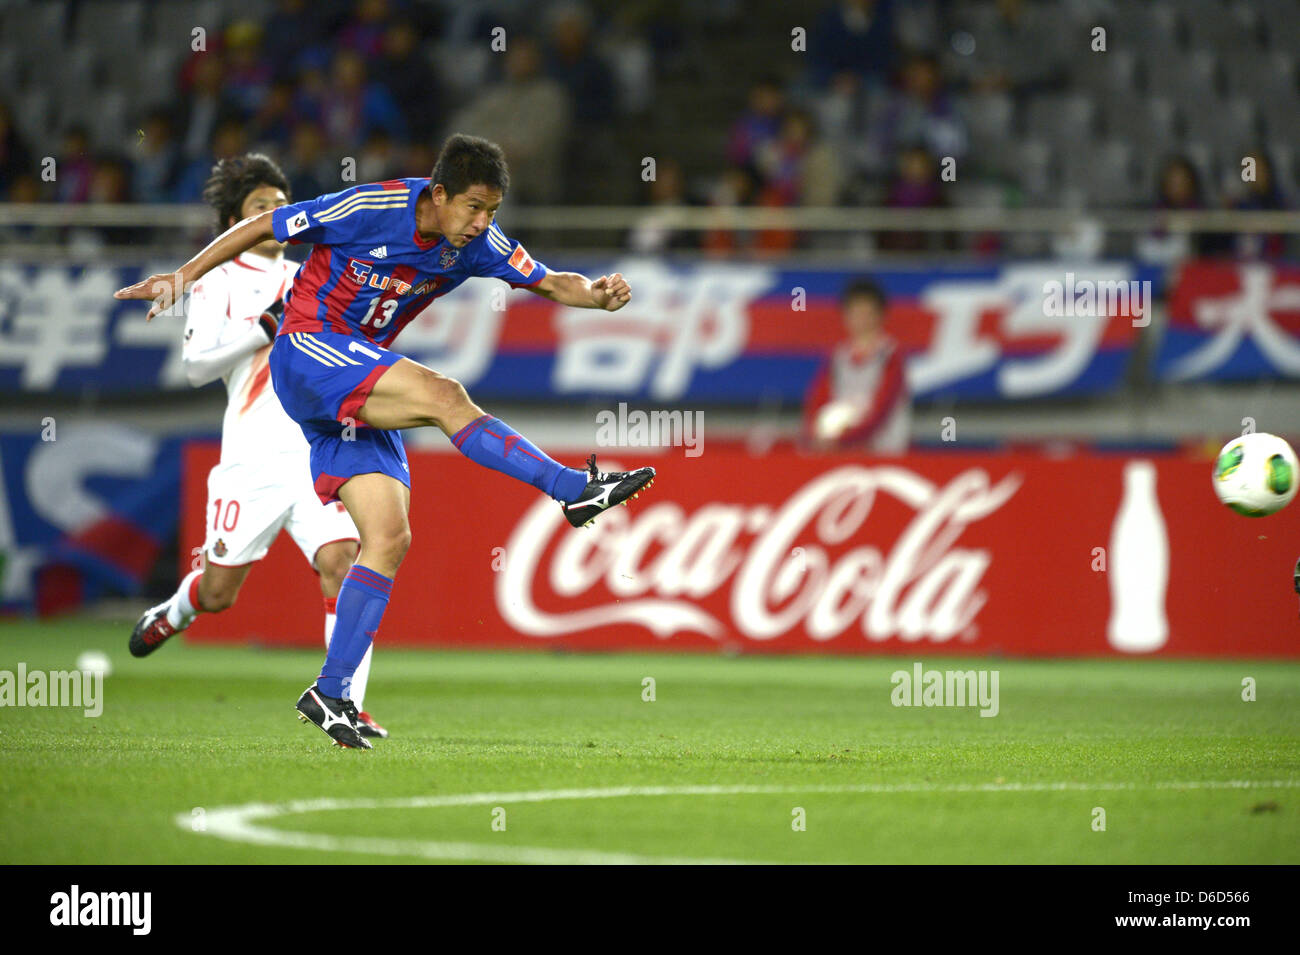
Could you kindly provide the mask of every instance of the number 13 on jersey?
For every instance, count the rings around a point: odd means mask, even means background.
[[[361,327],[369,325],[375,329],[381,329],[388,325],[392,320],[399,306],[398,300],[394,298],[387,299],[381,302],[382,296],[376,296],[372,300],[368,309],[360,323]],[[382,305],[382,315],[376,318],[376,312]]]

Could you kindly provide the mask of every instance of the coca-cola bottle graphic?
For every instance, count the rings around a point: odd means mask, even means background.
[[[1148,461],[1129,461],[1125,467],[1123,496],[1112,527],[1108,559],[1108,571],[1111,602],[1108,635],[1109,644],[1117,650],[1130,653],[1154,652],[1165,644],[1168,636],[1168,622],[1165,610],[1169,567],[1169,548],[1166,527],[1158,502],[1155,465]]]

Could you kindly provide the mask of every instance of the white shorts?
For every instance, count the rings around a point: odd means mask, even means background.
[[[322,505],[312,487],[309,471],[304,463],[300,480],[282,480],[285,476],[265,467],[255,468],[237,464],[218,465],[209,472],[204,551],[209,563],[221,566],[241,566],[263,559],[281,529],[286,529],[313,568],[317,551],[328,543],[344,540],[359,540],[357,529],[341,502]]]

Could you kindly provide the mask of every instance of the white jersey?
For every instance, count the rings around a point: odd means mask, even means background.
[[[245,252],[204,275],[190,290],[182,356],[190,383],[196,387],[222,377],[228,391],[228,402],[223,421],[221,465],[271,466],[277,473],[294,474],[310,482],[308,461],[309,447],[299,426],[285,413],[273,390],[268,362],[271,345],[259,323],[260,314],[289,288],[298,265],[284,259],[271,259]]]

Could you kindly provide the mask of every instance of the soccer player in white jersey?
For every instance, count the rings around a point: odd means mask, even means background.
[[[329,647],[339,587],[358,553],[358,532],[341,501],[322,505],[312,486],[308,445],[298,424],[286,415],[271,385],[268,357],[283,311],[283,298],[298,268],[284,257],[284,245],[272,237],[209,272],[190,290],[182,356],[189,381],[195,388],[221,377],[228,391],[220,462],[209,474],[202,566],[185,577],[172,597],[142,614],[130,638],[130,652],[139,658],[148,655],[174,634],[186,628],[199,612],[217,613],[232,606],[253,564],[264,556],[281,529],[286,529],[319,577],[325,606],[325,644]],[[215,209],[219,234],[239,221],[288,203],[288,180],[272,160],[258,153],[220,160],[205,186],[204,199]],[[351,697],[359,711],[358,730],[366,736],[388,736],[362,705],[371,662],[368,654],[351,682]]]

